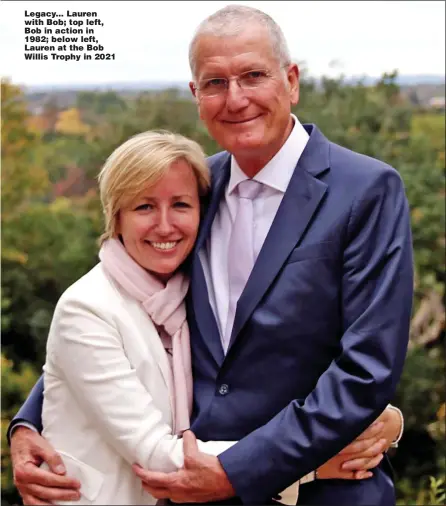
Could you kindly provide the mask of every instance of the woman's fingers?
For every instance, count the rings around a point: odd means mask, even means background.
[[[369,471],[355,471],[354,474],[354,479],[360,480],[365,479],[371,478],[373,475],[373,473]]]
[[[379,453],[376,457],[368,457],[358,458],[344,462],[341,467],[342,471],[362,471],[372,469],[378,465],[381,461],[383,457],[383,453]]]
[[[383,421],[375,421],[374,423],[370,425],[367,429],[356,438],[356,440],[369,439],[373,437],[379,436],[383,429],[384,429],[385,425]]]
[[[375,436],[367,439],[356,440],[351,443],[340,452],[339,451],[339,455],[359,454],[365,451],[379,441],[379,436]]]
[[[355,441],[341,451],[339,455],[346,455],[354,456],[354,458],[361,457],[367,457],[374,456],[382,452],[386,449],[387,445],[387,440],[384,438],[370,438],[372,439],[359,440]]]

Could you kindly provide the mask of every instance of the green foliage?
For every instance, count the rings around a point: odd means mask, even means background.
[[[301,99],[295,111],[301,121],[315,123],[329,139],[346,147],[389,163],[399,171],[404,181],[411,210],[414,248],[417,276],[417,300],[421,299],[428,288],[434,288],[443,294],[445,246],[444,236],[445,222],[444,201],[445,147],[445,129],[444,116],[416,115],[410,105],[402,100],[395,82],[397,75],[393,73],[384,75],[375,87],[366,87],[360,83],[354,86],[346,86],[343,79],[323,79],[319,90],[311,80],[302,84]]]
[[[445,503],[446,495],[444,485],[445,487],[445,478],[440,478],[436,479],[430,475],[429,480],[430,478],[429,502],[427,502],[431,505],[444,505]]]
[[[110,91],[99,93],[90,91],[78,92],[76,105],[88,123],[93,124],[101,121],[105,115],[115,115],[126,112],[128,108],[128,103],[120,96],[116,92]]]
[[[421,112],[413,115],[411,123],[411,131],[413,135],[424,135],[429,137],[435,149],[444,152],[445,144],[445,114],[440,112],[434,113]]]
[[[6,259],[3,263],[3,294],[8,300],[8,308],[3,312],[9,320],[9,331],[3,334],[3,349],[15,360],[22,358],[30,360],[39,365],[43,364],[46,339],[55,304],[64,290],[96,263],[97,243],[98,231],[93,228],[91,219],[86,212],[69,199],[60,198],[48,204],[38,203],[29,206],[11,221],[8,228],[3,232],[3,242],[13,246],[16,251],[26,251],[26,261],[22,263]]]
[[[31,117],[27,111],[25,99],[19,88],[2,80],[2,292],[1,296],[3,353],[2,362],[2,491],[6,500],[15,502],[4,430],[34,382],[43,363],[47,333],[55,305],[63,291],[97,262],[97,240],[102,231],[102,215],[97,190],[96,177],[104,161],[117,146],[136,133],[151,129],[166,129],[181,133],[199,142],[209,156],[220,149],[200,121],[194,100],[175,89],[126,96],[112,91],[79,93],[74,108],[64,112],[54,98],[49,98],[40,117]],[[397,480],[398,504],[444,504],[445,448],[444,330],[445,240],[444,182],[445,168],[445,130],[444,115],[414,109],[401,98],[395,73],[385,74],[375,86],[347,85],[343,79],[324,79],[320,85],[304,77],[301,83],[301,99],[294,112],[302,122],[315,123],[330,140],[388,163],[399,171],[404,181],[411,211],[416,273],[414,320],[420,320],[419,312],[428,308],[431,300],[437,300],[436,313],[427,311],[426,321],[413,326],[411,346],[394,403],[402,408],[405,418],[405,434],[393,459]],[[428,339],[419,336],[428,329]]]
[[[398,477],[397,484],[398,496],[407,500],[420,501],[423,495],[423,502],[428,489],[427,475],[444,476],[446,471],[445,465],[446,445],[444,430],[444,416],[441,407],[445,400],[444,370],[446,363],[442,347],[437,346],[429,349],[422,347],[414,347],[409,351],[395,401],[405,415],[405,433],[397,452],[393,458],[393,462]],[[416,504],[432,504],[422,502]]]
[[[402,479],[399,483],[400,489],[404,491],[402,499],[398,499],[396,504],[399,506],[416,505],[427,505],[431,506],[434,505],[443,506],[445,503],[445,490],[444,488],[445,478],[436,478],[432,476],[422,478],[422,486],[419,488],[414,488],[409,479],[407,478]]]
[[[68,177],[68,169],[74,167],[83,168],[90,158],[92,150],[91,145],[86,143],[84,138],[80,136],[64,136],[54,136],[50,142],[46,144],[42,154],[42,165],[46,168],[50,182],[54,184]]]
[[[96,177],[102,165],[114,149],[135,134],[148,130],[157,129],[168,129],[184,135],[191,138],[199,143],[208,155],[213,154],[218,151],[218,146],[209,135],[199,119],[196,106],[193,101],[179,97],[177,93],[172,91],[168,93],[154,94],[143,93],[127,104],[127,114],[106,114],[106,121],[102,121],[92,132],[90,140],[92,144],[91,155],[84,167],[90,177]]]
[[[28,117],[23,94],[19,88],[12,85],[6,80],[1,80],[1,117],[2,165],[2,224],[6,223],[11,214],[20,210],[22,204],[42,196],[48,188],[48,180],[46,172],[39,164],[41,153],[39,142],[39,136],[33,133],[27,128],[26,121]]]
[[[13,484],[13,478],[8,445],[6,439],[6,431],[10,420],[15,414],[25,399],[38,377],[34,367],[24,361],[15,371],[12,361],[7,359],[2,353],[1,358],[1,401],[2,407],[1,430],[1,485],[3,498],[8,498],[11,503],[19,500],[18,495]]]

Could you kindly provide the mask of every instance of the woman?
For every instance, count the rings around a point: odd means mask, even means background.
[[[203,152],[195,142],[167,132],[146,132],[132,138],[116,149],[106,162],[99,176],[101,198],[105,219],[105,230],[99,255],[101,262],[65,291],[57,304],[50,330],[44,374],[43,435],[62,455],[68,474],[81,482],[81,500],[72,504],[153,504],[157,501],[145,492],[130,466],[134,463],[153,470],[172,471],[183,465],[181,433],[188,428],[192,402],[192,384],[188,330],[184,302],[189,283],[181,268],[193,248],[200,220],[200,200],[209,189],[209,176]],[[215,455],[227,449],[233,442],[198,442],[200,450]],[[335,468],[340,462],[331,460],[320,469],[320,477],[343,477]],[[378,464],[376,458],[364,470]]]

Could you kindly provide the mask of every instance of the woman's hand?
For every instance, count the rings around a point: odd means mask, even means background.
[[[396,440],[399,434],[401,427],[401,418],[397,411],[389,408],[386,408],[377,420],[371,425],[357,438],[340,452],[317,469],[319,479],[361,479],[370,478],[374,474],[370,471],[379,464],[392,442]]]
[[[318,479],[362,479],[369,478],[374,475],[370,470],[377,466],[382,459],[387,443],[386,439],[379,437],[384,425],[381,421],[371,426],[353,442],[317,469]]]

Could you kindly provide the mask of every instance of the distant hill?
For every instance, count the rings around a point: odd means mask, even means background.
[[[23,86],[27,93],[49,92],[53,91],[70,90],[88,91],[101,90],[113,90],[117,91],[132,90],[136,91],[153,90],[159,90],[171,88],[184,89],[188,89],[188,81],[146,81],[120,82],[101,83],[83,83],[70,85],[66,84],[54,84]],[[436,75],[422,74],[420,75],[402,75],[397,77],[397,83],[401,86],[411,86],[423,84],[436,85],[445,85],[445,75]],[[367,85],[372,85],[381,77],[365,76],[347,76],[344,81],[354,84],[360,81]],[[320,78],[309,76],[318,81]]]
[[[445,85],[445,75],[437,75],[421,74],[419,75],[401,75],[397,76],[396,81],[398,85],[403,86],[414,86],[422,84],[425,85]],[[346,82],[357,82],[361,80],[367,85],[371,85],[375,83],[381,77],[361,76],[354,76],[346,78]]]
[[[40,85],[22,86],[26,94],[45,93],[69,91],[105,91],[112,90],[118,92],[130,92],[157,91],[173,88],[184,90],[189,90],[189,86],[187,81],[139,81],[127,82],[92,83],[68,84],[50,84]]]
[[[22,86],[30,106],[31,111],[38,112],[42,105],[51,98],[62,108],[74,106],[77,93],[81,91],[107,91],[111,90],[128,98],[143,92],[158,92],[169,89],[177,89],[180,96],[192,99],[187,81],[136,81],[131,82],[90,83],[67,85],[69,84],[53,84],[29,86]],[[428,105],[433,98],[445,97],[445,75],[426,75],[402,75],[397,77],[397,82],[401,87],[403,94],[409,98],[416,105]],[[379,78],[370,76],[349,76],[344,78],[345,83],[353,85],[360,82],[367,86],[373,85]],[[308,76],[318,82],[320,78]]]

